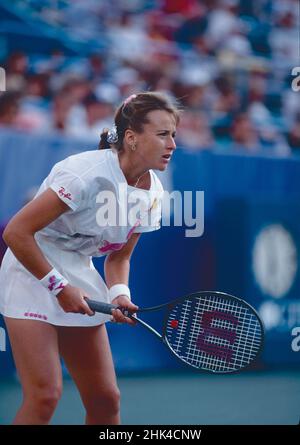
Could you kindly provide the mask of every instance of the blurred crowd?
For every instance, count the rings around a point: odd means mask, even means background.
[[[159,90],[167,93],[178,101],[183,111],[177,139],[179,146],[187,150],[237,150],[253,153],[262,152],[285,156],[300,151],[300,103],[297,92],[291,89],[291,69],[299,64],[299,31],[298,0],[130,0],[103,0],[43,1],[27,0],[39,18],[76,36],[78,41],[91,41],[92,53],[72,58],[58,49],[47,55],[18,52],[10,53],[0,64],[6,71],[6,92],[0,95],[0,125],[15,127],[23,131],[47,134],[55,132],[96,143],[103,128],[111,127],[116,106],[126,97],[141,90]]]

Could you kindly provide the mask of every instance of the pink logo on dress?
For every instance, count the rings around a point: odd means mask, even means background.
[[[72,200],[71,193],[65,193],[65,188],[61,186],[58,192],[59,195],[67,199]]]
[[[102,253],[106,253],[109,251],[116,251],[121,249],[125,244],[126,243],[109,243],[108,241],[104,240],[103,243],[104,245],[98,250]]]
[[[106,240],[103,241],[103,246],[98,249],[100,253],[106,253],[110,251],[117,251],[121,249],[126,243],[110,243]],[[130,230],[127,235],[126,239],[128,240],[131,236],[137,226],[138,227],[141,223],[140,219],[139,221],[138,219],[135,224]]]
[[[47,320],[49,318],[45,315],[36,313],[29,312],[25,312],[24,315],[26,317],[32,318],[39,319]]]

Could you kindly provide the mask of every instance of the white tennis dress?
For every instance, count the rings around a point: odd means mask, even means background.
[[[71,208],[46,227],[35,234],[35,238],[48,261],[54,267],[74,286],[84,289],[89,297],[95,300],[109,302],[108,290],[104,281],[93,265],[91,257],[107,255],[114,251],[121,249],[133,233],[152,231],[160,228],[163,188],[156,174],[151,170],[151,187],[148,191],[129,186],[119,164],[117,153],[112,150],[101,150],[97,151],[88,151],[69,157],[55,165],[48,176],[43,182],[36,196],[50,188]],[[109,320],[109,316],[98,313],[91,317],[86,315],[64,312],[57,300],[15,257],[9,248],[4,257],[0,271],[0,311],[4,316],[22,319],[34,319],[62,326],[93,326],[101,324]]]

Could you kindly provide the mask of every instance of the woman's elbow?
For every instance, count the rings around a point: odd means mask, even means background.
[[[12,233],[14,232],[11,228],[10,224],[8,224],[5,228],[2,235],[2,238],[8,247],[9,247],[13,239],[14,234]]]
[[[8,223],[2,235],[2,237],[7,246],[10,247],[14,246],[19,240],[23,240],[25,233],[23,229],[19,229],[14,225],[16,224]]]

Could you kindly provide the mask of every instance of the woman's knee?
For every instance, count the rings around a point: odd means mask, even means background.
[[[105,411],[106,414],[115,415],[119,414],[120,408],[120,392],[117,386],[114,386],[109,388],[102,388],[98,390],[93,392],[86,398],[85,402],[85,406],[88,413],[93,413],[101,411]]]
[[[45,420],[49,420],[52,416],[61,397],[62,391],[62,384],[59,382],[55,383],[49,384],[45,383],[41,383],[37,385],[29,391],[24,393],[24,403],[30,405],[32,410],[34,410],[41,419]]]

